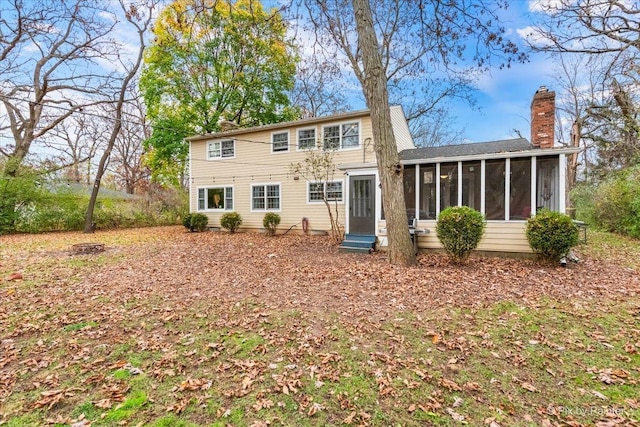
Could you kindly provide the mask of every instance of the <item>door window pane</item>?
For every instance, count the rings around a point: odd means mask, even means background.
[[[505,180],[506,160],[502,159],[496,160],[486,160],[485,167],[485,215],[487,220],[505,220]]]
[[[457,163],[442,163],[440,169],[440,212],[450,206],[457,206],[458,202],[458,167]]]
[[[558,157],[537,158],[537,179],[536,210],[544,208],[554,211],[559,211],[559,176]]]
[[[416,169],[415,166],[404,167],[403,177],[403,181],[404,193],[407,215],[409,219],[417,217],[415,206],[416,191],[415,190],[415,173]]]
[[[420,183],[420,219],[436,219],[436,179],[435,172],[436,168],[435,165],[429,165],[427,166],[421,166],[420,169],[421,176]]]
[[[462,167],[462,205],[470,207],[478,211],[481,211],[481,161],[474,161],[472,162],[463,162]]]
[[[529,218],[531,213],[531,158],[510,159],[510,220],[524,220]]]

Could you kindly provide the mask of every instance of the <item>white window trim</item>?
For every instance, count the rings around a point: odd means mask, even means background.
[[[206,145],[206,156],[207,160],[211,161],[215,161],[233,159],[236,157],[236,139],[223,139],[221,140],[209,141]],[[222,143],[229,141],[233,142],[233,156],[225,157],[222,156]],[[214,157],[210,156],[210,151],[209,146],[216,143],[220,143],[220,156]]]
[[[307,197],[307,204],[313,205],[324,204],[324,200],[313,200],[315,201],[310,200],[310,184],[318,184],[323,183],[323,190],[326,195],[326,188],[328,183],[341,183],[342,187],[342,199],[337,201],[333,200],[328,200],[329,204],[330,203],[344,204],[345,198],[345,184],[343,180],[339,180],[317,181],[307,181],[306,189]]]
[[[280,131],[272,132],[271,135],[271,153],[273,154],[277,154],[288,153],[290,150],[290,132],[291,131],[288,130],[284,131]],[[274,140],[273,140],[275,135],[281,135],[286,133],[287,137],[287,144],[286,149],[282,150],[279,150],[275,151],[274,148]]]
[[[362,125],[361,120],[349,120],[345,121],[332,123],[327,123],[322,125],[322,131],[321,146],[322,150],[325,150],[324,145],[324,135],[326,127],[339,126],[340,134],[339,147],[334,151],[348,151],[359,150],[363,148],[362,139]],[[355,147],[349,147],[345,148],[343,147],[342,130],[343,125],[347,125],[350,124],[358,124],[358,145]]]
[[[295,130],[296,138],[296,151],[303,151],[301,152],[312,150],[317,150],[318,148],[318,131],[317,127],[306,127],[302,128],[298,128]],[[301,131],[306,131],[308,130],[314,130],[314,143],[313,147],[309,148],[300,148],[299,133]]]
[[[195,211],[200,212],[221,212],[234,211],[233,207],[231,208],[226,208],[226,189],[231,187],[232,193],[232,203],[235,207],[235,189],[233,185],[209,185],[207,186],[199,186],[196,188],[195,207]],[[206,194],[206,189],[219,188],[224,189],[225,197],[225,208],[219,209],[199,209],[199,191],[204,188],[205,192],[205,206],[207,205]]]
[[[281,212],[283,203],[283,188],[281,182],[259,182],[257,183],[251,183],[250,186],[249,200],[250,208],[250,212],[264,212],[262,213],[271,212]],[[276,184],[279,188],[279,209],[270,209],[266,208],[266,186],[275,186]],[[253,209],[253,187],[259,187],[264,185],[265,189],[265,209]]]

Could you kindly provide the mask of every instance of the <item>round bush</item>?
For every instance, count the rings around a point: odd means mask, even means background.
[[[478,245],[484,233],[485,227],[485,223],[484,216],[479,212],[467,206],[448,207],[440,213],[437,220],[436,229],[437,237],[443,245],[445,250],[452,260],[457,263],[463,262]]]
[[[208,223],[208,218],[205,214],[197,213],[188,213],[183,218],[183,224],[189,231],[193,232],[195,231],[200,232],[204,231],[207,227]]]
[[[186,229],[191,231],[191,221],[192,215],[191,213],[187,213],[187,214],[183,216],[182,223],[183,225]]]
[[[277,227],[280,224],[281,218],[279,214],[271,212],[265,214],[263,221],[263,227],[267,230],[268,234],[272,236],[276,234]]]
[[[235,212],[229,212],[222,215],[220,219],[220,223],[222,227],[228,230],[232,233],[236,232],[242,223],[242,219],[241,215]]]
[[[539,211],[536,215],[527,221],[526,234],[530,247],[543,258],[541,259],[551,262],[557,262],[568,253],[570,249],[578,243],[579,237],[579,233],[577,228],[569,216],[544,209]]]

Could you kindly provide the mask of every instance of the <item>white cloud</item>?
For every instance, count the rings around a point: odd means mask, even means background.
[[[548,39],[540,29],[536,27],[532,26],[527,26],[523,28],[516,29],[517,34],[528,43],[535,46],[540,46],[551,45],[551,43]]]
[[[544,13],[548,13],[553,14],[555,10],[561,9],[567,2],[567,0],[529,0],[528,6],[530,12]]]

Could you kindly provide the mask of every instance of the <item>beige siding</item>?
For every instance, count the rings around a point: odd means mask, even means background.
[[[415,148],[414,142],[401,106],[392,106],[390,110],[394,134],[396,138],[396,143],[398,151],[399,152],[403,150]]]
[[[525,235],[526,223],[513,221],[514,222],[488,222],[485,231],[483,238],[478,246],[477,250],[491,252],[501,252],[532,253]],[[417,228],[419,230],[428,230],[429,234],[419,234],[418,245],[420,249],[443,249],[436,235],[436,221],[419,221]],[[386,246],[386,233],[382,232],[380,235],[381,246]],[[380,221],[379,226],[379,230],[384,230],[385,226],[385,221]]]
[[[234,200],[234,210],[243,216],[243,229],[261,229],[265,211],[251,211],[251,185],[270,184],[280,184],[280,210],[276,211],[281,217],[280,232],[284,231],[295,225],[294,230],[301,230],[302,217],[308,218],[311,230],[331,230],[326,207],[321,203],[308,203],[307,198],[307,181],[301,176],[296,179],[290,171],[290,164],[304,160],[306,152],[297,150],[297,129],[316,128],[316,137],[320,140],[323,124],[344,123],[356,121],[360,122],[360,147],[356,149],[339,150],[335,152],[334,163],[357,163],[363,160],[363,146],[366,138],[371,138],[371,123],[367,116],[355,118],[312,124],[286,129],[249,130],[245,133],[224,137],[224,139],[235,139],[235,157],[227,159],[207,160],[207,142],[216,141],[214,134],[212,139],[191,141],[191,187],[190,196],[192,212],[197,212],[198,188],[217,186],[233,186]],[[271,134],[289,131],[289,152],[271,153]],[[204,212],[209,216],[209,226],[219,226],[219,218],[224,212]],[[343,199],[346,194],[347,179],[342,171],[335,171],[334,180],[343,181]],[[339,222],[345,224],[343,200],[339,205]],[[371,158],[374,154],[368,153],[366,157]]]

